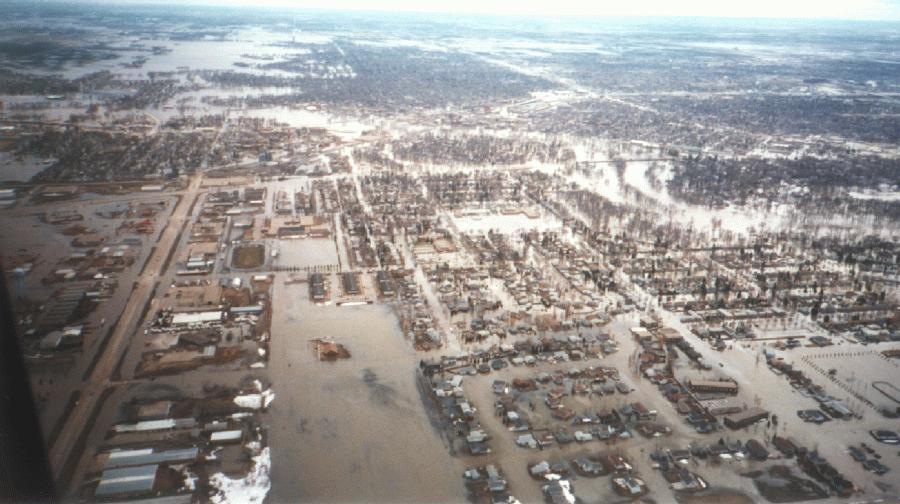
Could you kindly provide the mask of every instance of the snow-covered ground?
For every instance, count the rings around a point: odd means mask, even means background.
[[[851,198],[863,200],[875,200],[891,202],[900,201],[900,191],[888,191],[864,192],[850,191],[849,195]]]
[[[452,221],[459,231],[466,233],[477,232],[485,232],[493,230],[506,234],[510,234],[521,231],[539,230],[537,231],[557,230],[561,229],[562,223],[547,212],[542,212],[542,216],[538,218],[533,218],[521,213],[507,215],[486,212],[482,214],[459,217],[455,216],[451,217]]]
[[[248,475],[242,478],[236,479],[229,478],[222,473],[213,474],[210,478],[210,486],[215,492],[210,499],[211,503],[218,504],[231,503],[235,504],[242,503],[262,503],[271,488],[270,472],[271,466],[271,460],[269,447],[264,447],[253,459],[253,467]]]
[[[262,384],[257,379],[256,384],[258,392],[256,393],[245,394],[239,395],[234,398],[234,403],[243,408],[257,409],[257,410],[267,408],[275,398],[275,393],[270,388],[263,390]]]

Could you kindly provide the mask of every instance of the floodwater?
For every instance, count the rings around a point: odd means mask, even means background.
[[[805,424],[796,417],[797,410],[819,408],[818,402],[795,389],[784,376],[777,375],[768,368],[761,356],[761,342],[736,344],[729,350],[718,352],[685,329],[674,315],[664,314],[662,322],[666,325],[678,329],[711,366],[741,383],[753,383],[753,392],[741,392],[749,406],[759,400],[760,406],[779,418],[777,434],[791,436],[803,446],[814,448],[840,472],[858,486],[869,492],[879,491],[874,482],[880,479],[872,473],[866,471],[846,453],[848,446],[870,440],[865,431],[886,425],[884,419],[874,410],[855,401],[846,390],[811,368],[801,356],[823,356],[813,360],[825,370],[837,360],[852,357],[849,362],[858,364],[855,376],[848,371],[838,371],[840,379],[871,380],[878,376],[892,376],[889,371],[882,375],[861,372],[859,366],[871,366],[877,370],[884,359],[872,354],[859,357],[868,360],[860,361],[846,353],[847,344],[839,341],[833,346],[824,349],[804,347],[775,353],[805,373],[816,384],[823,386],[826,392],[838,398],[864,416],[851,427],[843,421],[836,420],[820,425]],[[748,428],[761,442],[770,439],[772,431],[758,432],[762,427],[758,425]],[[857,383],[853,388],[875,400],[876,391]],[[885,445],[873,446],[885,458],[889,452]]]
[[[353,139],[361,135],[364,131],[373,127],[374,125],[359,121],[354,118],[337,116],[322,111],[288,107],[266,107],[264,108],[255,108],[233,111],[233,114],[248,117],[270,119],[287,124],[292,127],[328,128],[329,132],[345,139]]]
[[[511,235],[517,231],[526,231],[535,230],[542,231],[559,230],[563,227],[561,221],[544,209],[540,209],[540,218],[531,218],[521,213],[508,215],[502,214],[487,213],[462,217],[451,216],[452,220],[457,229],[464,233],[477,232],[485,232],[492,230]]]
[[[651,181],[651,162],[633,158],[633,153],[623,157],[628,161],[621,178],[613,166],[602,164],[596,166],[590,174],[574,173],[567,178],[585,187],[616,203],[639,203],[634,198],[636,193],[653,201],[660,211],[684,225],[690,225],[701,230],[713,231],[718,227],[738,233],[746,233],[751,229],[759,229],[778,225],[783,217],[776,212],[764,212],[732,206],[714,211],[702,206],[681,202],[671,196],[665,186],[671,167],[669,163],[660,163],[659,185],[654,185]]]
[[[0,153],[0,180],[9,181],[27,182],[50,165],[35,157],[29,156],[19,160],[7,153]]]
[[[0,224],[6,229],[16,229],[15,240],[0,240],[0,257],[8,260],[20,254],[33,259],[33,269],[25,275],[22,283],[11,286],[13,294],[37,300],[47,299],[58,289],[65,287],[66,283],[46,283],[42,281],[58,269],[68,267],[64,261],[69,255],[81,250],[71,245],[73,237],[60,234],[60,230],[71,225],[81,225],[106,237],[108,245],[117,244],[125,235],[117,232],[125,217],[103,217],[98,214],[128,209],[128,201],[134,199],[134,195],[111,198],[101,203],[83,201],[51,203],[43,207],[48,211],[74,205],[85,219],[77,222],[55,226],[41,224],[39,213],[25,206],[5,212],[0,219]],[[37,400],[42,428],[48,439],[65,409],[71,393],[81,388],[83,374],[92,367],[93,357],[100,347],[105,336],[128,301],[127,293],[152,248],[146,244],[155,242],[174,204],[174,197],[155,196],[146,202],[166,201],[168,206],[155,217],[155,232],[151,235],[132,235],[142,241],[144,245],[130,247],[130,252],[134,254],[134,263],[120,272],[111,272],[105,281],[117,286],[112,296],[87,315],[84,321],[87,327],[81,352],[50,360],[33,360],[32,375],[32,388]]]
[[[386,305],[369,305],[349,307],[317,306],[309,302],[306,284],[284,285],[280,274],[275,283],[270,371],[277,397],[270,409],[271,420],[268,443],[272,448],[272,488],[268,499],[273,502],[460,502],[465,500],[461,463],[450,456],[437,431],[433,428],[422,404],[415,374],[418,358],[408,341],[404,339],[395,317]],[[351,359],[335,362],[318,362],[309,344],[311,339],[332,339],[348,348]]]
[[[330,239],[308,238],[307,239],[285,240],[278,240],[274,246],[278,251],[278,256],[275,261],[277,265],[282,266],[300,267],[334,265],[339,263],[334,241]]]
[[[167,39],[144,39],[112,33],[108,34],[110,43],[125,48],[131,43],[138,43],[144,47],[159,46],[167,47],[171,52],[159,55],[127,50],[120,50],[115,58],[107,60],[100,60],[83,65],[69,64],[62,73],[68,78],[77,78],[96,71],[111,70],[129,77],[138,77],[150,72],[170,72],[185,67],[194,70],[231,70],[273,75],[286,75],[278,70],[268,70],[264,71],[254,68],[239,68],[233,65],[237,62],[252,64],[258,61],[245,55],[251,55],[275,58],[282,57],[292,54],[304,54],[302,48],[290,48],[277,44],[289,41],[286,36],[261,27],[253,27],[244,29],[235,30],[223,40],[192,40],[174,41]],[[137,54],[148,58],[142,67],[135,69],[122,68],[120,64],[129,61]],[[297,42],[317,44],[328,41],[324,37],[320,40],[301,40]]]

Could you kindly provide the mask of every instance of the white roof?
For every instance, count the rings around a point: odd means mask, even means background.
[[[186,324],[207,322],[220,321],[222,318],[222,312],[218,310],[214,311],[194,312],[178,313],[174,314],[172,320],[172,324],[178,325],[181,324]]]
[[[146,455],[153,453],[153,448],[144,448],[146,449],[124,450],[118,450],[109,452],[108,458],[113,459],[123,457]]]
[[[175,419],[164,419],[160,420],[141,421],[135,424],[120,424],[115,426],[114,429],[117,432],[122,432],[145,431],[170,429],[175,427]]]
[[[231,430],[229,431],[219,431],[211,433],[210,440],[213,442],[218,442],[234,440],[240,440],[242,436],[242,430]]]

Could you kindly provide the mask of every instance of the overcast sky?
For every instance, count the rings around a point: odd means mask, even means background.
[[[359,0],[185,0],[192,3],[239,4],[255,6],[267,6],[349,10],[361,10],[498,14],[588,16],[683,16],[848,19],[883,20],[900,20],[900,0],[360,0]],[[179,0],[168,0],[175,4]]]

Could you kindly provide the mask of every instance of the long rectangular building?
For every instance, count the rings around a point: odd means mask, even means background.
[[[724,380],[689,380],[689,386],[691,390],[697,392],[720,393],[734,395],[738,393],[738,385],[736,382]]]
[[[376,273],[376,277],[380,291],[385,296],[390,297],[394,295],[394,289],[391,281],[388,275],[385,271],[379,271]]]
[[[740,429],[748,426],[768,417],[769,412],[761,408],[755,407],[738,413],[724,417],[724,424],[728,427],[734,430]]]
[[[149,495],[153,493],[159,465],[153,464],[143,466],[108,469],[103,472],[99,483],[95,490],[95,496],[99,498],[108,497],[135,497],[143,495]]]
[[[342,283],[344,290],[345,294],[350,295],[358,295],[360,291],[358,280],[356,274],[350,272],[342,273]]]
[[[319,273],[312,273],[309,277],[310,293],[310,297],[313,301],[318,302],[324,301],[326,297],[326,293],[323,274]]]
[[[192,461],[197,459],[200,451],[195,447],[190,448],[172,449],[158,452],[143,450],[126,450],[110,452],[104,466],[104,469],[165,463],[184,462]]]

